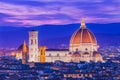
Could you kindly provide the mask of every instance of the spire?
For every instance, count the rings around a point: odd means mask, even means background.
[[[85,22],[83,17],[81,23],[81,28],[84,28],[82,29],[86,28]]]
[[[27,53],[25,52],[27,52],[27,48],[25,40],[24,39],[23,48],[23,52]]]

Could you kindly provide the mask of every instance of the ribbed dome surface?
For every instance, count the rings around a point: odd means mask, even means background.
[[[92,33],[86,28],[82,28],[78,29],[72,36],[71,39],[70,44],[75,44],[86,43],[90,43],[97,44],[97,42],[95,36],[92,34],[94,33]]]
[[[84,43],[88,43],[97,44],[97,43],[96,39],[94,35],[91,31],[87,29],[83,18],[81,22],[81,27],[75,32],[74,33],[71,38],[70,43],[70,45],[74,45]]]

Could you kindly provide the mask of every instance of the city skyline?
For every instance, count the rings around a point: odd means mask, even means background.
[[[120,29],[120,0],[62,0],[0,0],[0,80],[120,80]]]

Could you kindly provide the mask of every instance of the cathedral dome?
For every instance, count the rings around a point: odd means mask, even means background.
[[[86,28],[84,20],[82,20],[81,25],[81,27],[75,32],[74,33],[72,36],[70,41],[70,45],[74,45],[84,43],[88,43],[97,44],[97,43],[96,39],[94,35],[91,31]]]

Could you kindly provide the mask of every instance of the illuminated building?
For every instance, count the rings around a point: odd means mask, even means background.
[[[74,32],[72,36],[70,41],[70,45],[69,49],[72,54],[73,52],[72,57],[74,57],[70,59],[73,59],[71,60],[77,62],[81,61],[85,61],[89,62],[91,60],[98,61],[102,61],[102,57],[100,53],[96,52],[98,51],[98,47],[99,47],[97,43],[97,41],[93,33],[88,29],[86,27],[84,19],[82,19],[80,28],[76,31]]]
[[[16,59],[20,60],[18,59],[20,59],[20,55],[17,51],[16,55]]]
[[[22,64],[26,64],[27,62],[27,49],[26,42],[24,41],[22,53]]]
[[[82,19],[81,25],[79,29],[73,33],[73,34],[70,41],[70,49],[68,49],[72,52],[76,51],[76,49],[79,51],[83,52],[87,52],[86,51],[90,53],[94,51],[97,51],[98,48],[97,41],[93,33],[88,29],[86,27],[84,20]]]
[[[40,57],[38,49],[38,32],[34,30],[30,30],[32,31],[29,31],[29,62],[40,62]]]
[[[98,51],[99,46],[98,46],[96,38],[92,32],[88,29],[87,29],[85,24],[84,19],[82,19],[80,28],[76,31],[73,34],[70,40],[70,43],[69,50],[67,49],[61,49],[63,50],[57,49],[45,49],[45,47],[40,47],[40,51],[39,52],[38,45],[38,32],[33,30],[29,32],[29,62],[53,62],[57,60],[60,60],[66,62],[71,62],[69,61],[76,62],[85,61],[90,62],[88,61],[92,60],[96,62],[99,61],[103,61],[102,56]]]
[[[70,62],[71,56],[70,58],[71,54],[70,56],[69,51],[68,49],[46,49],[46,62],[55,62],[57,60],[65,61],[66,62]]]
[[[40,49],[40,62],[46,62],[46,47],[45,46],[41,46]]]
[[[16,59],[19,59],[17,60],[22,59],[22,55],[24,46],[24,42],[23,44],[21,44],[18,48],[16,52]],[[25,42],[26,47],[27,51],[27,59],[28,57],[28,47]]]

